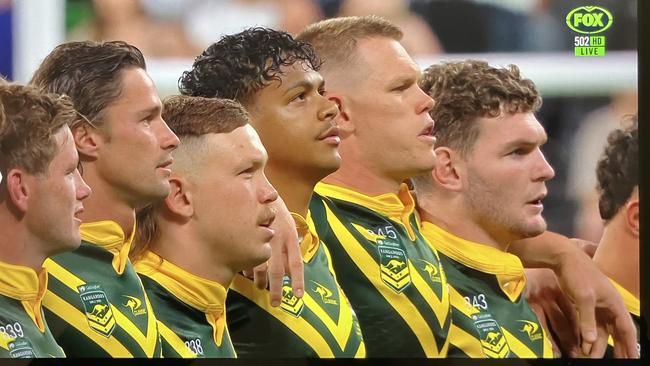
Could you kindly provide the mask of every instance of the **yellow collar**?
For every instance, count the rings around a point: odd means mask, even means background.
[[[629,312],[638,317],[640,316],[640,302],[638,298],[631,293],[626,289],[624,288],[614,280],[610,278],[610,282],[613,284],[616,289],[620,294],[624,301],[624,303]]]
[[[81,236],[82,240],[89,242],[110,252],[114,257],[112,261],[112,265],[114,269],[118,274],[122,274],[128,260],[129,253],[136,230],[135,223],[129,238],[125,238],[125,235],[121,227],[116,222],[105,220],[107,221],[100,221],[87,223],[83,223],[80,228]]]
[[[342,187],[330,184],[319,182],[315,188],[315,192],[323,196],[334,198],[357,204],[379,213],[405,226],[411,240],[415,240],[416,236],[413,229],[410,224],[410,217],[413,213],[415,208],[415,202],[406,184],[402,183],[397,194],[393,193],[387,193],[375,196],[368,196],[358,192]]]
[[[463,239],[452,234],[432,223],[423,221],[421,232],[440,253],[467,267],[472,268],[485,273],[496,275],[500,287],[512,302],[516,301],[525,287],[526,283],[526,279],[523,266],[519,258],[512,254],[500,250],[487,245],[473,242]]]
[[[320,244],[320,240],[316,232],[314,222],[309,211],[306,219],[300,215],[292,212],[291,214],[296,224],[296,228],[300,241],[300,246],[303,259],[303,262],[308,263],[318,250]]]
[[[197,276],[184,270],[150,251],[146,251],[134,264],[136,271],[151,278],[183,302],[200,311],[204,312],[209,323],[213,328],[213,336],[217,345],[221,346],[226,323],[225,302],[227,293],[227,289],[220,284]]]
[[[42,268],[38,273],[31,268],[0,262],[0,294],[20,301],[28,315],[38,327],[41,332],[45,332],[45,324],[42,317],[41,306],[42,299],[47,289],[48,277],[46,269]]]

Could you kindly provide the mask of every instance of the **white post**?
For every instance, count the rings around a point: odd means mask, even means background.
[[[57,45],[65,41],[65,0],[13,0],[12,5],[13,27],[12,31],[14,51],[13,56],[13,70],[14,82],[27,83],[36,69],[48,53]]]

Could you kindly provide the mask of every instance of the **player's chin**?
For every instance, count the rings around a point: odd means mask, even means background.
[[[535,217],[531,218],[525,226],[525,232],[527,237],[532,237],[537,236],[545,232],[547,228],[547,224],[543,217],[538,215]]]

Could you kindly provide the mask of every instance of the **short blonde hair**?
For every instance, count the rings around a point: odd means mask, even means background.
[[[383,17],[372,15],[333,18],[321,21],[308,26],[296,36],[297,40],[310,43],[323,63],[322,67],[328,69],[334,66],[348,65],[355,60],[358,40],[374,37],[385,37],[400,41],[404,35],[401,29]]]

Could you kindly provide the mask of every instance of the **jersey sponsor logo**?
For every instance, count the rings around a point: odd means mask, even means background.
[[[131,310],[132,314],[136,316],[146,314],[146,308],[142,308],[142,301],[136,297],[125,295],[122,296],[126,299],[123,305]]]
[[[432,282],[442,282],[441,275],[439,267],[425,260],[419,259],[419,261],[423,263],[423,267],[421,269],[429,275],[429,277]]]
[[[497,322],[492,317],[491,313],[482,313],[472,316],[476,328],[479,334],[479,338],[482,346],[483,353],[490,358],[504,358],[508,357],[509,351],[509,346]]]
[[[282,295],[281,305],[281,309],[290,314],[296,317],[299,317],[304,307],[304,303],[302,299],[294,296],[291,285],[291,281],[289,277],[285,276],[283,280]]]
[[[536,341],[542,339],[543,335],[540,328],[539,324],[535,323],[535,322],[527,320],[518,320],[518,322],[523,323],[521,328],[520,331],[526,333],[531,341]]]
[[[28,339],[21,337],[8,343],[8,347],[10,356],[10,358],[35,358],[36,356],[32,346]]]
[[[93,330],[106,337],[110,337],[115,327],[116,323],[109,301],[104,291],[99,283],[89,283],[77,287],[81,298],[89,325]]]
[[[333,294],[333,292],[323,285],[312,280],[309,280],[316,286],[311,290],[320,296],[321,300],[324,304],[337,305],[338,303],[336,299],[337,298],[332,298]]]
[[[401,293],[405,289],[411,284],[411,279],[407,256],[403,249],[396,243],[385,240],[377,240],[378,246],[377,247],[380,259],[380,277],[384,283],[397,293]]]

